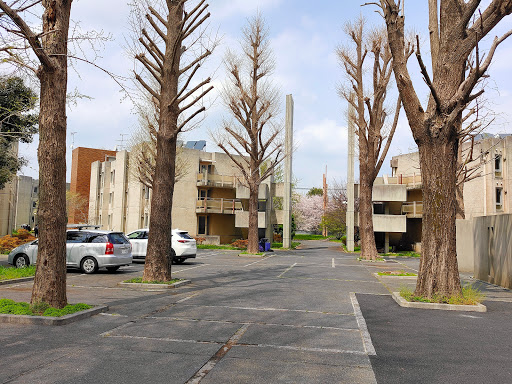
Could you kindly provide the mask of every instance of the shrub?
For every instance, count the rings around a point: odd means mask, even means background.
[[[235,248],[238,249],[243,250],[247,249],[248,245],[248,240],[244,240],[241,239],[233,241],[231,245]]]
[[[282,234],[274,233],[273,236],[273,242],[278,243],[282,243]]]
[[[195,237],[193,238],[197,241],[195,242],[200,245],[203,244],[204,241],[206,241],[206,238],[202,237]]]
[[[27,230],[22,229],[18,229],[18,231],[13,233],[13,235],[7,235],[0,238],[0,253],[7,253],[11,251],[15,248],[25,243],[35,240],[36,238],[30,234]]]
[[[347,242],[347,238],[346,235],[342,236],[341,239],[342,243],[346,246]]]

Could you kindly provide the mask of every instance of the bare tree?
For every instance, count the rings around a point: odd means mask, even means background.
[[[384,132],[388,116],[385,106],[388,88],[392,73],[392,58],[384,31],[375,30],[367,34],[364,29],[364,21],[361,17],[355,24],[347,23],[344,30],[351,41],[352,47],[339,47],[337,52],[340,63],[347,75],[350,86],[341,86],[339,90],[340,96],[348,101],[354,109],[354,115],[350,116],[354,121],[358,138],[359,150],[360,198],[359,224],[361,241],[361,258],[375,260],[378,256],[373,227],[373,206],[372,195],[373,185],[386,156],[397,125],[401,104],[400,98],[398,98],[394,115],[394,119],[386,137]],[[367,59],[371,61],[371,77],[364,76],[367,63]]]
[[[227,108],[234,117],[234,121],[224,121],[223,133],[216,134],[214,139],[218,145],[231,159],[243,176],[243,183],[249,190],[249,210],[248,253],[258,253],[258,193],[261,182],[271,175],[275,168],[284,159],[283,148],[283,143],[280,126],[276,123],[276,118],[279,112],[279,93],[270,80],[275,65],[268,39],[268,32],[261,16],[257,15],[249,21],[247,26],[243,30],[243,37],[241,42],[242,54],[228,51],[225,58],[225,63],[228,74],[228,80],[224,87],[223,98]],[[260,173],[260,167],[265,164],[265,171]],[[233,152],[240,157],[233,156]]]
[[[129,149],[130,153],[130,158],[129,163],[131,175],[146,187],[152,190],[153,186],[153,178],[155,170],[157,149],[157,141],[159,114],[158,106],[153,103],[147,103],[150,105],[139,106],[139,126],[136,132],[132,135]],[[178,182],[187,172],[189,164],[182,155],[182,148],[177,145],[176,154],[175,177],[175,182]]]
[[[40,85],[39,144],[38,150],[39,170],[39,207],[38,211],[39,237],[37,265],[31,300],[32,303],[45,302],[52,306],[60,308],[66,305],[66,194],[66,98],[68,58],[68,38],[71,4],[71,0],[11,1],[9,5],[4,1],[0,1],[0,27],[13,36],[14,45],[1,47],[0,51],[6,54],[6,61],[26,67],[37,75]],[[30,27],[27,20],[41,5],[43,13],[41,17],[42,31],[37,31]],[[19,51],[29,48],[36,57],[36,67],[20,59]]]
[[[428,72],[422,58],[418,38],[416,49],[416,56],[424,79],[430,90],[428,106],[424,109],[417,94],[406,64],[406,46],[404,36],[405,17],[401,11],[402,0],[381,0],[371,3],[379,6],[386,23],[389,43],[393,58],[393,68],[397,84],[412,133],[419,150],[422,181],[424,211],[422,223],[422,256],[415,294],[430,297],[435,294],[446,295],[459,295],[461,290],[456,254],[456,205],[457,159],[463,112],[469,103],[483,93],[483,89],[473,93],[480,80],[485,76],[498,45],[511,35],[512,31],[494,39],[486,56],[480,54],[479,43],[506,16],[512,12],[512,0],[492,0],[483,11],[478,10],[481,0],[442,0],[439,13],[437,0],[429,0],[430,41],[432,56],[432,77]],[[473,53],[474,62],[470,61]]]
[[[175,181],[176,147],[178,135],[194,118],[205,111],[205,107],[200,105],[200,101],[213,87],[209,85],[210,77],[193,84],[195,76],[206,58],[211,55],[212,48],[204,45],[206,37],[202,26],[210,16],[206,1],[177,0],[153,1],[139,0],[136,4],[134,10],[141,24],[144,20],[146,27],[141,28],[140,51],[135,57],[138,63],[142,65],[145,76],[135,72],[135,79],[157,104],[159,110],[155,166],[152,183],[153,193],[151,204],[151,215],[147,254],[143,278],[146,281],[167,281],[171,279],[171,262],[172,201]]]

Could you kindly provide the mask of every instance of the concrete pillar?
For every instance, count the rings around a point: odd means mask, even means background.
[[[348,117],[348,149],[347,180],[347,196],[348,200],[346,217],[347,235],[347,249],[350,253],[354,251],[354,161],[355,129],[353,119],[352,119],[355,113],[353,106],[349,104]]]
[[[384,253],[389,253],[389,233],[387,232],[386,231],[385,236]],[[389,215],[389,203],[387,202],[384,203],[385,210],[385,214],[388,215]]]
[[[284,162],[284,185],[283,212],[284,216],[283,225],[283,248],[291,248],[291,214],[292,192],[291,184],[292,182],[292,164],[293,142],[293,116],[294,104],[292,95],[286,95],[286,112],[285,135],[285,152],[286,156]]]

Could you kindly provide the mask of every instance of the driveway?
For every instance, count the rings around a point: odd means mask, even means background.
[[[133,276],[140,276],[144,265],[138,264],[123,268],[115,274],[84,275],[78,272],[68,272],[68,301],[110,305],[109,313],[60,327],[26,326],[1,324],[0,340],[3,352],[0,362],[0,382],[21,383],[232,383],[375,383],[375,378],[367,352],[370,348],[356,316],[353,291],[385,295],[387,291],[353,255],[342,254],[334,243],[312,242],[306,244],[304,249],[291,252],[275,252],[264,258],[239,257],[234,251],[201,251],[196,260],[174,267],[174,276],[193,280],[192,284],[171,292],[157,291],[135,291],[115,286],[118,282]],[[0,288],[0,296],[20,300],[30,300],[31,282]]]

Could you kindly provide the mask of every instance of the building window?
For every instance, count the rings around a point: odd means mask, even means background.
[[[145,189],[145,199],[148,200],[150,199],[150,190],[147,186]]]
[[[200,173],[204,173],[213,174],[213,166],[210,164],[200,164],[199,167],[199,171]]]
[[[32,208],[36,208],[37,203],[35,202],[37,201],[33,201],[32,204]]]
[[[208,217],[206,216],[198,216],[198,235],[208,235]]]
[[[38,187],[37,186],[35,187],[34,188],[33,192],[36,193],[38,192]]]
[[[144,227],[148,227],[149,225],[149,216],[146,212],[144,215]]]
[[[495,158],[495,177],[502,177],[502,156],[500,155],[496,155]]]
[[[115,182],[115,170],[111,172],[111,184],[114,184]]]
[[[112,204],[114,199],[114,192],[111,192],[109,195],[109,204]]]
[[[503,209],[503,188],[496,188],[496,211],[502,211]]]
[[[109,229],[111,225],[111,216],[109,213],[108,218],[108,222],[107,225]]]

